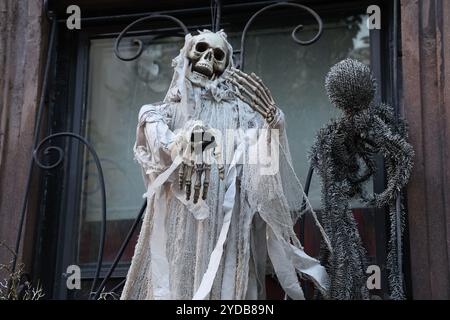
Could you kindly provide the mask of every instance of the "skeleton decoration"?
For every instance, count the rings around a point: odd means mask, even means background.
[[[391,299],[404,299],[403,282],[401,266],[401,235],[404,224],[404,210],[401,206],[401,191],[408,181],[412,169],[414,152],[411,145],[407,143],[407,128],[404,120],[396,120],[390,105],[373,103],[376,84],[369,68],[358,61],[346,59],[332,67],[326,78],[326,90],[331,101],[335,106],[343,111],[342,117],[332,121],[319,132],[311,153],[312,166],[318,171],[322,181],[323,211],[321,221],[333,247],[333,253],[328,253],[324,250],[323,260],[330,275],[330,288],[329,297],[333,299],[368,299],[369,295],[366,284],[366,274],[365,253],[349,203],[352,198],[361,198],[367,202],[378,207],[388,207],[390,215],[390,235],[387,265],[389,272],[389,286]],[[363,185],[375,172],[376,166],[374,157],[378,152],[384,156],[387,179],[387,188],[382,193],[371,196],[364,192]]]
[[[297,276],[311,280],[323,295],[327,295],[328,275],[318,261],[305,253],[293,229],[295,222],[305,210],[314,213],[294,172],[287,142],[283,114],[276,106],[269,90],[255,74],[248,75],[233,68],[232,49],[223,30],[216,33],[206,30],[195,36],[188,35],[178,57],[173,60],[174,75],[164,102],[144,106],[140,109],[136,143],[134,149],[136,159],[142,167],[146,187],[147,209],[121,299],[265,299],[265,274],[273,272],[289,297],[296,300],[305,298]],[[259,161],[261,149],[268,151],[270,162]]]

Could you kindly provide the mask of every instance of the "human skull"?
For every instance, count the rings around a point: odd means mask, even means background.
[[[214,79],[220,76],[224,71],[227,65],[229,58],[228,48],[226,42],[219,34],[211,32],[204,32],[192,38],[192,46],[188,52],[187,56],[191,63],[191,71],[195,72],[209,79]]]

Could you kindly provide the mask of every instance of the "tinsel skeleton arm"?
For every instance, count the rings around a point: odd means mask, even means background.
[[[375,196],[375,203],[379,208],[390,203],[396,199],[401,190],[407,183],[409,179],[413,164],[413,159],[414,153],[411,145],[399,134],[393,133],[387,125],[376,115],[374,119],[372,139],[379,148],[384,157],[386,163],[387,177],[387,187],[382,193]]]

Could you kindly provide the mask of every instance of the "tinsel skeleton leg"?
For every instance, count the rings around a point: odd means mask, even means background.
[[[387,268],[389,271],[388,277],[389,281],[389,290],[391,299],[396,300],[400,300],[405,299],[402,265],[402,255],[401,236],[403,231],[404,219],[404,209],[401,203],[401,197],[400,194],[394,205],[393,203],[389,206],[390,228],[389,248],[387,258]]]
[[[333,252],[322,257],[322,261],[327,267],[330,277],[330,287],[329,298],[339,300],[362,299],[368,299],[369,296],[366,284],[366,270],[365,253],[353,214],[348,204],[350,199],[346,196],[346,190],[341,186],[330,186],[326,189],[333,195],[325,200],[325,206],[321,217],[321,221],[333,245]]]

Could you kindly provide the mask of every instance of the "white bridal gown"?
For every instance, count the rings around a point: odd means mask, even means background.
[[[279,128],[269,140],[270,131],[256,129],[269,129],[264,119],[234,95],[233,90],[223,78],[208,82],[202,87],[191,82],[189,63],[185,54],[192,36],[187,35],[185,44],[178,57],[174,59],[174,79],[163,103],[144,105],[139,112],[136,143],[134,149],[136,161],[141,165],[146,186],[147,208],[131,265],[121,299],[265,299],[265,274],[272,271],[289,297],[293,299],[304,299],[297,275],[310,279],[326,295],[328,278],[325,270],[318,261],[305,253],[293,230],[294,222],[301,214],[302,200],[306,198],[306,211],[312,211],[292,167],[282,112],[278,114]],[[212,164],[210,185],[207,199],[195,205],[185,200],[185,192],[178,189],[178,168],[182,158],[174,151],[181,135],[185,133],[191,123],[198,120],[222,133],[222,155],[225,165],[225,180],[219,180],[217,167]],[[249,158],[257,139],[268,148],[272,147],[270,164],[252,163]],[[232,136],[229,129],[241,129]]]

